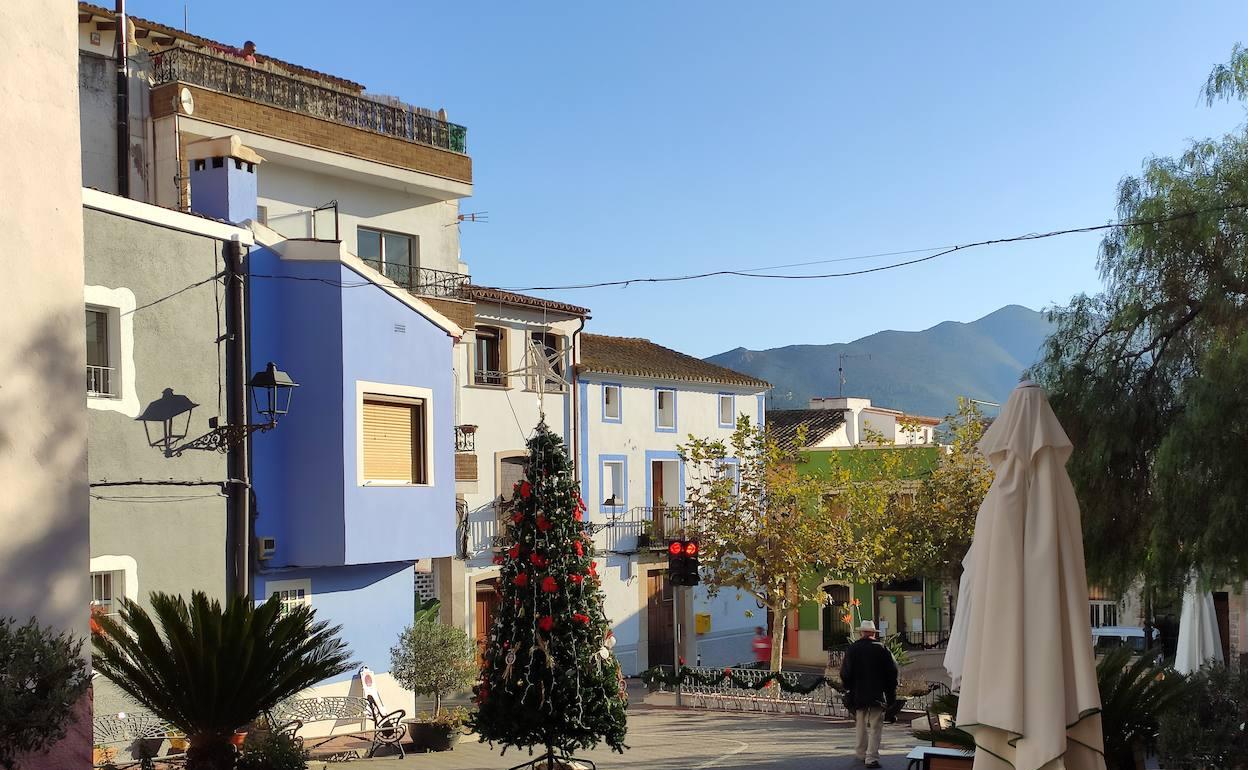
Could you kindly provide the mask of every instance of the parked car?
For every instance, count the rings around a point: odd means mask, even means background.
[[[1111,626],[1092,628],[1092,638],[1094,651],[1097,656],[1103,655],[1113,649],[1124,646],[1131,647],[1133,655],[1140,655],[1151,645],[1146,642],[1144,629],[1137,627]],[[1159,635],[1157,629],[1151,629],[1152,643],[1156,643]]]

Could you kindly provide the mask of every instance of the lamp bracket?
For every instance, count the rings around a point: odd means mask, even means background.
[[[267,432],[276,426],[276,421],[266,423],[239,425],[225,425],[217,427],[205,434],[172,450],[173,456],[180,456],[187,450],[226,452],[240,444],[256,432]]]

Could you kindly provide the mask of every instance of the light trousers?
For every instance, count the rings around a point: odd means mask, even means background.
[[[854,711],[857,741],[856,755],[859,760],[866,761],[879,761],[879,749],[882,736],[884,709],[877,707],[870,708],[860,708]]]

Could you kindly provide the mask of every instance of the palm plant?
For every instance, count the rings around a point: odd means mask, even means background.
[[[187,770],[225,770],[235,763],[232,735],[283,700],[320,681],[343,673],[352,667],[346,645],[338,637],[340,627],[314,621],[314,611],[305,605],[283,608],[277,595],[257,607],[246,597],[233,597],[224,606],[200,592],[193,592],[189,605],[182,597],[157,592],[150,595],[154,619],[136,603],[123,599],[119,622],[106,616],[98,619],[101,632],[93,635],[95,669],[155,714],[186,734],[191,741],[187,754]]]
[[[1155,747],[1160,718],[1176,705],[1184,692],[1185,680],[1183,676],[1156,661],[1156,650],[1148,651],[1132,662],[1132,649],[1124,646],[1113,649],[1097,663],[1098,684],[1102,702],[1101,714],[1107,770],[1135,770],[1137,752],[1150,751]]]

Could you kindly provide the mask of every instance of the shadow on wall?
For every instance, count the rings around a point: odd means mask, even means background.
[[[89,597],[89,553],[88,490],[85,484],[86,450],[85,362],[81,348],[64,342],[69,330],[83,334],[81,308],[48,317],[26,344],[0,361],[0,475],[5,489],[0,498],[0,524],[5,536],[0,541],[0,585],[4,586],[0,615],[16,616],[20,622],[34,614],[41,624],[70,629],[81,638],[86,635]],[[90,763],[91,702],[88,694],[74,708],[77,721],[68,726],[66,739],[46,755],[19,760],[18,767],[29,770],[48,767],[88,767]],[[73,404],[58,404],[57,395],[73,393]]]
[[[172,388],[165,388],[160,398],[148,404],[144,410],[134,419],[143,423],[149,446],[160,448],[166,458],[173,457],[177,452],[176,446],[188,435],[192,411],[199,405],[184,395],[176,394]]]

